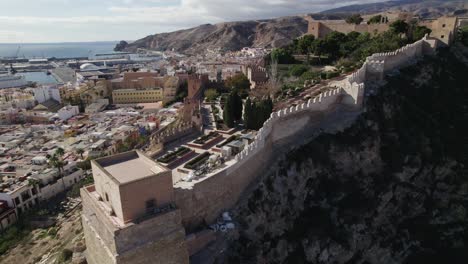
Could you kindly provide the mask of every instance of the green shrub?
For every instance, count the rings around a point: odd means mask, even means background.
[[[367,24],[380,24],[382,20],[382,15],[378,15],[371,17],[367,22]]]
[[[334,71],[332,72],[327,72],[326,75],[326,79],[329,79],[334,78],[339,76],[341,74],[338,72]]]
[[[289,71],[289,72],[292,76],[299,77],[303,74],[308,71],[308,67],[304,65],[293,65]]]
[[[216,99],[219,95],[217,91],[215,90],[217,89],[209,89],[205,91],[205,96],[207,100],[207,101],[212,102],[216,100]]]
[[[47,235],[51,237],[56,237],[58,232],[56,228],[54,227],[53,227],[48,230]]]
[[[83,187],[91,184],[94,183],[94,179],[92,176],[88,176],[83,179],[82,179],[77,183],[73,185],[71,189],[66,193],[67,197],[70,197],[75,198],[80,196],[80,189],[83,188]]]
[[[58,260],[59,263],[64,263],[68,261],[72,258],[73,254],[73,251],[69,249],[63,249],[60,254]]]
[[[14,247],[26,237],[31,234],[30,233],[30,229],[25,226],[20,222],[15,225],[8,228],[0,235],[0,255],[4,254],[5,253],[10,249]]]
[[[468,46],[468,26],[465,26],[460,29],[460,38],[462,43],[466,46]]]
[[[320,73],[319,72],[311,71],[306,71],[308,72],[304,72],[301,76],[301,81],[303,81],[310,80],[319,79],[320,75]]]
[[[432,31],[432,30],[424,26],[417,26],[413,28],[412,29],[412,39],[415,41],[417,41],[423,38],[426,34],[430,34]]]
[[[346,22],[349,24],[353,24],[360,25],[363,20],[362,16],[359,14],[354,14],[352,15],[347,18],[346,17]]]

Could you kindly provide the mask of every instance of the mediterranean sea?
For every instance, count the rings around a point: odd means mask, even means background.
[[[111,41],[107,42],[91,42],[57,43],[46,43],[4,44],[0,43],[0,57],[15,57],[31,59],[32,58],[49,58],[53,57],[60,58],[83,57],[92,57],[97,54],[106,53],[113,53],[113,50],[118,41]]]

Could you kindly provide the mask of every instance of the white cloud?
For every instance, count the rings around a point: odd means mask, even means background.
[[[57,4],[59,9],[62,4],[64,10],[57,15],[49,13],[45,15],[8,15],[0,11],[0,24],[12,29],[27,31],[31,28],[52,27],[56,33],[50,36],[51,41],[66,41],[89,40],[91,36],[95,37],[100,32],[104,40],[135,39],[150,34],[195,26],[200,24],[242,20],[259,19],[298,14],[304,14],[351,4],[374,2],[383,0],[240,0],[105,0],[99,0],[99,6],[89,5],[89,13],[83,5],[86,0],[35,0],[40,3]],[[73,39],[70,39],[70,28],[76,29]],[[76,6],[77,8],[67,14],[67,8]],[[0,42],[9,41],[6,37],[0,36]],[[31,41],[35,41],[26,34],[25,38]],[[113,34],[109,34],[108,30],[114,30]],[[77,15],[78,6],[81,12]]]

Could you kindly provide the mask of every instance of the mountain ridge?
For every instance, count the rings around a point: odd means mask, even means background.
[[[321,12],[323,14],[348,13],[354,13],[369,14],[383,12],[410,12],[423,18],[427,18],[438,17],[444,15],[453,14],[456,10],[467,9],[468,7],[468,0],[394,0],[392,1],[375,3],[351,5],[348,6],[331,9]]]
[[[200,54],[208,50],[227,51],[236,51],[244,47],[275,48],[289,44],[294,40],[307,32],[308,23],[305,15],[299,15],[275,18],[244,21],[225,22],[216,24],[203,24],[199,26],[175,31],[150,35],[129,44],[118,45],[115,50],[132,52],[136,52],[139,48],[160,51],[172,50],[187,54]],[[411,12],[424,18],[435,17],[452,14],[459,9],[468,14],[468,0],[400,0],[377,3],[347,6],[307,15],[317,19],[342,19],[352,13],[369,14],[383,12]]]
[[[189,28],[167,33],[162,33],[148,36],[129,44],[119,51],[135,51],[139,48],[162,51],[167,50],[173,50],[190,54],[194,54],[205,51],[208,49],[217,49],[224,51],[238,50],[244,47],[252,47],[273,48],[282,46],[288,44],[294,39],[306,33],[308,24],[305,18],[300,16],[290,16],[270,19],[230,22],[226,22],[215,24],[204,24],[197,27]]]

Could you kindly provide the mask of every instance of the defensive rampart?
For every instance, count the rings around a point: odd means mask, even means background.
[[[385,74],[409,65],[425,54],[434,51],[436,42],[428,40],[427,36],[419,41],[392,52],[375,54],[369,57],[360,69],[346,77],[343,81],[334,82],[331,88],[305,103],[272,113],[270,117],[258,132],[254,141],[250,144],[233,159],[227,163],[227,167],[213,174],[206,175],[201,179],[196,180],[190,184],[182,183],[175,185],[175,198],[177,207],[181,209],[182,217],[182,222],[189,230],[200,224],[213,222],[222,211],[233,207],[238,200],[256,178],[267,170],[269,164],[277,158],[279,152],[284,151],[294,146],[299,145],[319,134],[323,131],[334,132],[341,130],[351,125],[361,110],[364,97],[364,90],[366,83],[377,82],[383,80]]]
[[[389,29],[389,23],[374,24],[370,24],[364,23],[356,25],[357,24],[350,24],[343,20],[333,21],[316,21],[312,20],[309,21],[308,30],[307,34],[311,34],[316,38],[324,38],[329,34],[335,31],[347,34],[351,32],[367,33],[374,34],[385,32]]]

